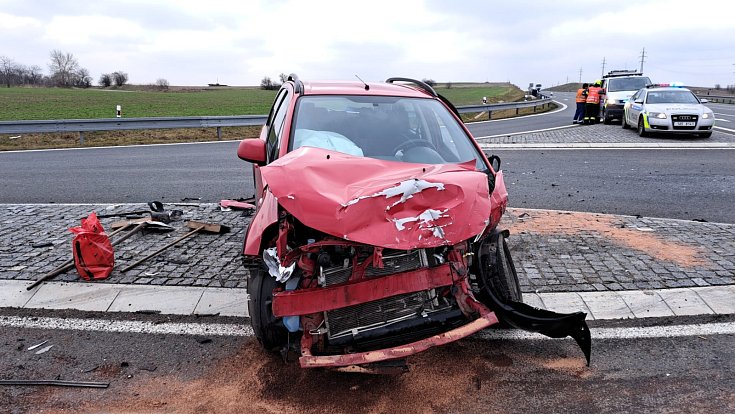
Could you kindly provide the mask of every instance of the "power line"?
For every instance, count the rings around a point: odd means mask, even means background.
[[[582,67],[580,67],[579,72],[579,83],[583,82],[582,81]]]

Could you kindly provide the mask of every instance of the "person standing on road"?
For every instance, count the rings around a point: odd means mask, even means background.
[[[596,81],[593,85],[587,88],[586,107],[584,120],[584,124],[593,124],[597,123],[599,112],[600,96],[602,92],[601,83],[600,81]]]
[[[580,89],[578,89],[576,96],[576,111],[573,120],[573,124],[582,124],[585,113],[585,109],[587,94],[588,83],[584,83]]]

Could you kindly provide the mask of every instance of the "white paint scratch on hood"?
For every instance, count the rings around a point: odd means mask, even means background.
[[[385,209],[388,210],[392,207],[404,202],[413,197],[413,195],[429,188],[435,188],[440,191],[444,190],[444,183],[432,183],[424,180],[416,179],[412,179],[403,181],[397,185],[371,195],[358,197],[349,201],[341,206],[347,207],[355,204],[364,199],[384,196],[387,199],[401,195],[400,199]]]
[[[418,216],[414,217],[408,217],[400,219],[392,219],[398,231],[405,230],[405,226],[407,223],[418,222],[419,228],[431,230],[434,236],[438,238],[444,238],[444,231],[442,227],[434,224],[434,221],[444,217],[448,217],[449,216],[444,214],[447,210],[442,211],[431,209],[427,209]]]

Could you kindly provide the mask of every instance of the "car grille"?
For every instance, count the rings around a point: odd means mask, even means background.
[[[674,130],[695,130],[698,119],[698,115],[672,115],[672,125]],[[692,123],[694,124],[687,126],[675,125],[680,122],[685,122]]]
[[[376,268],[371,265],[365,270],[365,277],[375,277],[388,275],[417,269],[427,266],[427,260],[426,253],[424,249],[408,251],[385,249],[382,254],[383,262],[383,268]],[[347,282],[352,274],[353,267],[347,262],[341,266],[320,269],[320,286],[329,286]]]
[[[397,322],[419,316],[424,313],[429,313],[438,310],[438,301],[432,298],[433,290],[404,294],[325,312],[326,325],[328,329],[328,338],[334,339],[382,327]]]

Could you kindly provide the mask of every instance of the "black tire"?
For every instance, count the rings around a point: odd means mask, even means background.
[[[640,117],[638,121],[637,130],[638,134],[640,137],[644,137],[648,136],[648,134],[645,130],[643,119],[643,117]]]
[[[626,120],[626,116],[624,113],[621,120],[622,122],[622,129],[629,129],[630,127],[630,125],[628,125]]]
[[[606,112],[604,111],[603,110],[602,116],[603,124],[608,125],[611,123],[611,118],[608,117]]]
[[[489,286],[499,299],[505,302],[511,301],[522,302],[522,295],[515,267],[507,244],[503,235],[499,234],[494,244],[495,252],[491,255],[492,259],[489,264],[491,267]]]
[[[274,278],[261,266],[251,268],[249,278],[247,283],[248,301],[248,309],[252,328],[255,336],[259,342],[265,349],[273,351],[279,350],[287,344],[288,338],[288,332],[283,325],[281,320],[274,317],[272,312],[273,290],[279,285]]]
[[[710,138],[712,134],[712,132],[707,132],[705,133],[701,133],[697,135],[701,138]]]

